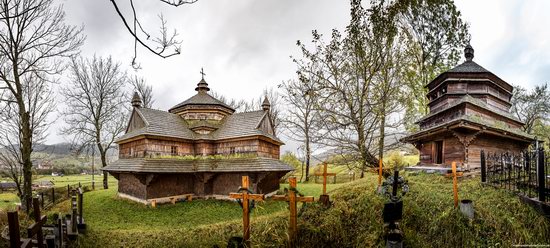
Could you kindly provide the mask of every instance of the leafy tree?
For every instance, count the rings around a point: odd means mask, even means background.
[[[94,56],[92,59],[84,59],[80,57],[73,58],[70,68],[70,83],[63,90],[64,101],[68,107],[61,112],[67,125],[62,130],[63,134],[73,138],[73,143],[86,147],[91,144],[96,144],[100,156],[102,167],[108,166],[106,158],[108,150],[112,148],[113,143],[116,138],[124,132],[127,122],[125,113],[128,99],[124,91],[128,83],[125,72],[121,70],[120,65],[112,60],[111,57],[103,58]],[[104,171],[103,185],[106,190],[108,187],[108,174]]]
[[[299,169],[302,163],[302,162],[294,153],[290,152],[286,152],[281,156],[281,160],[287,164],[291,166],[295,169]]]
[[[378,159],[372,154],[379,123],[379,107],[380,101],[376,97],[376,73],[381,69],[380,54],[383,45],[380,38],[375,35],[372,24],[368,20],[368,15],[366,10],[362,8],[360,1],[352,0],[351,20],[346,30],[344,38],[338,30],[333,30],[331,40],[327,45],[316,31],[313,32],[313,43],[315,47],[311,52],[303,43],[298,42],[303,54],[304,61],[297,60],[298,70],[303,74],[313,75],[316,83],[316,92],[319,96],[318,103],[322,120],[320,129],[320,133],[323,138],[320,143],[334,148],[336,153],[360,162],[359,167],[362,178],[367,167],[378,165]],[[313,68],[308,64],[316,64]]]
[[[523,130],[529,134],[533,133],[535,125],[539,122],[545,120],[550,120],[550,89],[548,88],[548,84],[543,84],[535,87],[532,91],[528,91],[520,86],[516,86],[511,101],[512,105],[511,110],[514,115],[521,121],[525,123]]]
[[[370,10],[368,20],[373,24],[374,36],[382,45],[380,48],[380,69],[375,75],[375,92],[374,96],[380,104],[377,109],[377,114],[379,117],[378,158],[382,160],[386,147],[386,142],[388,130],[385,128],[396,129],[402,124],[400,121],[392,123],[389,119],[391,115],[396,114],[402,111],[402,99],[404,95],[407,96],[401,86],[404,77],[406,61],[404,41],[404,37],[399,32],[395,7],[382,1],[378,3],[374,3]]]
[[[543,141],[545,146],[546,151],[550,151],[550,120],[542,121],[544,120],[537,120],[534,125],[533,128],[533,133],[536,137],[538,139]]]
[[[431,80],[444,71],[456,65],[460,58],[460,53],[469,40],[468,26],[462,19],[461,14],[455,5],[453,0],[397,0],[392,6],[395,10],[397,15],[399,31],[405,38],[406,47],[405,54],[408,59],[404,81],[407,91],[405,119],[407,129],[411,131],[417,128],[414,124],[419,118],[427,114],[428,110],[427,106],[428,100],[426,96],[427,92],[424,87]]]
[[[48,95],[49,84],[55,81],[54,75],[58,75],[64,68],[64,58],[76,54],[84,39],[81,33],[81,29],[74,26],[65,25],[65,14],[60,6],[54,5],[54,0],[0,0],[0,104],[3,104],[3,113],[13,113],[11,123],[18,125],[14,135],[15,139],[10,140],[8,144],[17,144],[23,176],[23,191],[21,196],[24,207],[26,199],[31,197],[32,166],[31,155],[33,151],[33,143],[37,137],[38,130],[42,124],[36,118],[46,112],[37,109],[37,105]],[[40,91],[41,84],[45,90]]]

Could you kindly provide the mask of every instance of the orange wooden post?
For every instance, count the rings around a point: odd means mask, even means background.
[[[307,196],[302,197],[300,196],[296,196],[295,190],[297,186],[296,177],[290,177],[289,180],[290,189],[286,195],[277,195],[273,196],[273,200],[280,201],[285,201],[289,202],[290,216],[289,226],[289,230],[290,246],[293,247],[294,242],[296,238],[297,230],[297,202],[313,202],[315,197]]]
[[[249,217],[250,209],[249,200],[253,200],[262,201],[264,200],[264,194],[251,194],[248,192],[249,188],[249,176],[242,176],[242,185],[241,187],[242,193],[230,193],[230,198],[237,199],[241,199],[242,203],[243,215],[243,238],[245,242],[248,242],[250,235]]]
[[[379,160],[379,166],[378,185],[380,188],[382,183],[382,179],[383,163],[383,159],[382,156]]]
[[[452,162],[452,168],[453,184],[454,200],[454,204],[455,208],[458,207],[458,192],[457,177],[457,173],[456,162]]]

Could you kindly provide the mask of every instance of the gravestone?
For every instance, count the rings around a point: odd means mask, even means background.
[[[382,185],[382,192],[388,198],[384,205],[383,214],[384,225],[386,244],[387,247],[403,247],[403,234],[399,227],[399,223],[403,216],[403,202],[402,197],[409,191],[408,185],[404,178],[399,176],[399,171],[395,170],[393,176],[389,176]],[[398,194],[400,190],[402,194]],[[401,185],[401,190],[398,189]]]

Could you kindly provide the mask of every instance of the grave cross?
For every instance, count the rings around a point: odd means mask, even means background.
[[[323,173],[315,173],[316,176],[323,176],[323,195],[326,195],[326,191],[327,177],[330,176],[336,176],[336,173],[327,173],[327,163],[325,162],[323,166]]]
[[[286,195],[274,195],[272,199],[276,201],[285,201],[289,202],[290,208],[290,213],[289,234],[291,247],[296,237],[297,231],[297,202],[313,202],[315,197],[307,196],[296,196],[296,188],[297,184],[296,181],[296,177],[289,177],[289,184],[290,188]]]
[[[454,207],[457,208],[458,206],[458,190],[457,173],[457,169],[456,162],[452,162],[452,168],[453,184],[454,202]]]
[[[242,176],[242,186],[238,191],[242,193],[230,193],[230,198],[236,199],[240,199],[242,203],[243,215],[243,238],[246,243],[249,240],[250,236],[249,218],[250,208],[250,200],[254,201],[255,200],[260,201],[264,201],[264,194],[253,194],[249,189],[249,176]]]

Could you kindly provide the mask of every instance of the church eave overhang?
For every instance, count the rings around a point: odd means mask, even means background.
[[[401,139],[400,141],[406,143],[413,143],[423,139],[426,139],[439,134],[452,130],[460,128],[469,129],[478,131],[482,131],[485,133],[512,139],[524,142],[531,142],[535,140],[533,136],[522,132],[523,131],[496,127],[464,118],[460,118],[436,126],[425,129],[409,135]]]

